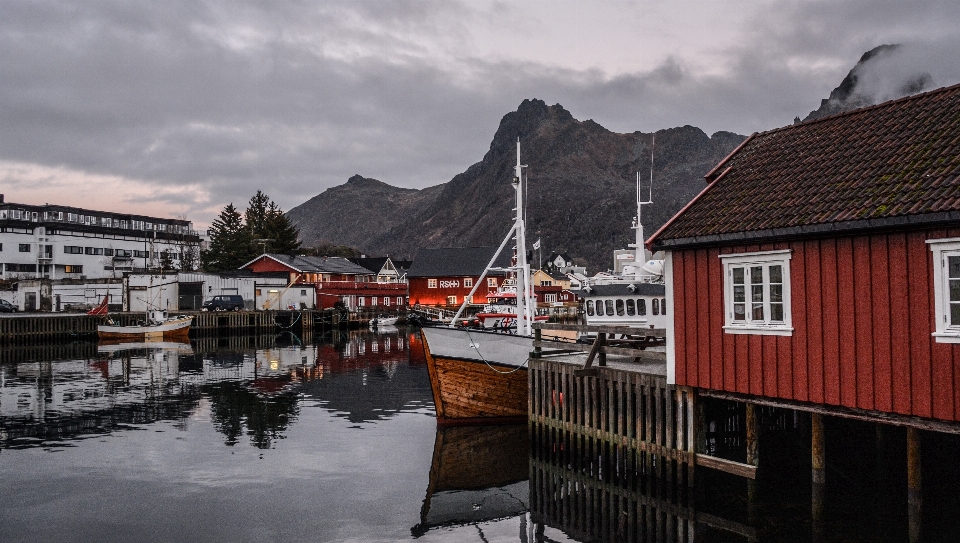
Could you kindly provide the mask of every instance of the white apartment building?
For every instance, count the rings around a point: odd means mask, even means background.
[[[6,203],[0,193],[0,279],[93,279],[119,277],[125,272],[158,268],[162,263],[166,269],[186,267],[192,262],[198,264],[200,238],[189,221],[101,211],[58,205],[33,205]]]

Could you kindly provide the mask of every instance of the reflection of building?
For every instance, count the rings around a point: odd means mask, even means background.
[[[32,278],[69,279],[117,277],[125,271],[163,266],[169,269],[198,263],[199,238],[189,221],[108,212],[56,205],[29,205],[4,202],[0,194],[0,276],[4,279],[28,279]]]

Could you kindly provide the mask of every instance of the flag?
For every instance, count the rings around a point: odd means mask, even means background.
[[[539,237],[538,240],[533,244],[532,248],[535,250],[536,250],[540,249],[541,243],[541,241]]]

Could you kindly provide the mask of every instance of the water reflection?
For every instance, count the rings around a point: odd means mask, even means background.
[[[412,536],[420,537],[435,527],[477,525],[481,523],[524,515],[529,507],[529,488],[527,480],[529,475],[528,432],[526,424],[501,426],[472,426],[437,428],[428,486],[421,511],[419,523],[411,529]]]
[[[7,353],[0,360],[40,358],[35,361],[0,362],[0,449],[72,446],[77,440],[143,427],[159,421],[173,421],[182,425],[190,416],[208,416],[228,447],[245,441],[259,449],[271,448],[297,420],[304,398],[356,424],[382,420],[403,411],[429,411],[432,407],[430,390],[417,355],[410,361],[410,345],[420,345],[415,335],[396,329],[384,332],[342,332],[320,338],[316,344],[302,345],[297,338],[262,337],[252,345],[154,343],[97,344],[79,343]],[[44,359],[51,354],[83,355],[75,358]]]

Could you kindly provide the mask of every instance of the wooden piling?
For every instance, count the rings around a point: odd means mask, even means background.
[[[914,543],[921,541],[922,531],[922,481],[920,430],[908,426],[907,431],[907,478],[908,490],[907,494],[908,500],[908,526],[909,542]]]

